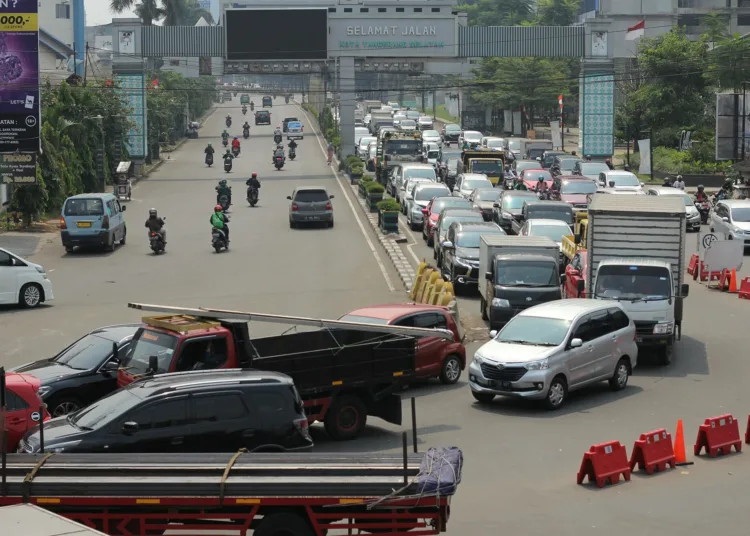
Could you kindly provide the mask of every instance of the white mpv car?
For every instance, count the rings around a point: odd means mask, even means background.
[[[34,308],[46,301],[54,300],[52,286],[43,267],[26,260],[0,247],[0,305],[17,304],[29,308]]]

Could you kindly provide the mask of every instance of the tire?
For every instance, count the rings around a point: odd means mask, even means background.
[[[672,360],[672,345],[670,344],[663,348],[659,348],[657,351],[657,361],[660,366],[667,366],[671,364]]]
[[[334,399],[330,407],[324,420],[325,431],[334,439],[338,441],[350,440],[356,438],[365,427],[367,419],[367,411],[365,405],[359,397],[352,395],[342,395]]]
[[[291,221],[290,220],[289,225],[291,229],[295,229],[296,227],[296,223],[295,223]]]
[[[481,404],[487,404],[491,403],[494,399],[496,395],[489,393],[482,393],[476,392],[472,390],[472,395],[475,399],[475,400]]]
[[[484,298],[480,298],[480,302],[481,316],[482,320],[487,321],[489,320],[489,317],[487,313],[487,303],[485,299]]]
[[[609,379],[609,386],[614,391],[620,391],[626,387],[629,379],[630,371],[628,360],[624,358],[621,358],[616,365],[612,378]]]
[[[127,229],[125,226],[124,228],[122,237],[119,242],[121,246],[127,245],[126,244]]]
[[[441,368],[440,379],[441,383],[445,385],[454,385],[460,378],[462,369],[460,360],[458,356],[454,354],[449,354],[444,360]]]
[[[221,246],[217,244],[217,245],[214,246],[215,251],[217,254],[220,253],[221,249]]]
[[[328,228],[333,228],[334,226],[334,222],[333,220],[329,222],[328,223]]]
[[[556,410],[562,407],[567,398],[567,384],[564,378],[559,376],[552,380],[550,387],[544,401],[546,407],[550,410]]]
[[[307,520],[292,512],[280,512],[265,516],[259,525],[253,532],[254,536],[315,536]]]
[[[74,247],[72,246],[65,246],[65,249],[66,253],[73,253],[74,249]]]
[[[44,300],[44,293],[42,287],[35,283],[28,283],[21,288],[19,294],[19,305],[25,308],[29,308],[30,309],[38,307]]]
[[[105,251],[110,252],[114,252],[115,248],[115,238],[113,233],[109,238],[108,241],[107,245],[105,247]]]
[[[52,418],[62,416],[77,410],[85,406],[77,398],[70,396],[64,395],[59,398],[53,398],[48,405],[49,409],[48,410]]]
[[[430,247],[434,246],[434,241],[432,237],[433,236],[431,236],[426,239],[426,244],[429,248]]]

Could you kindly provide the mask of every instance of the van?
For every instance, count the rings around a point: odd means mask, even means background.
[[[67,198],[63,206],[60,220],[61,238],[63,246],[68,253],[72,252],[76,246],[102,246],[108,251],[114,251],[116,241],[125,246],[127,229],[124,214],[126,207],[121,205],[118,199],[112,193],[90,193],[77,195]]]

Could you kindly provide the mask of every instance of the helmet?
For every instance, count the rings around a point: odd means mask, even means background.
[[[238,136],[234,136],[233,140],[234,138],[234,140],[238,140]]]
[[[702,192],[704,189],[704,185],[701,184],[697,186],[697,190],[700,192]]]
[[[252,178],[257,178],[257,173],[255,172],[252,173]]]
[[[538,178],[539,183],[540,182],[543,182],[544,180],[544,176],[540,175]]]
[[[152,216],[156,216],[157,214],[157,210],[155,208],[151,208],[149,211],[149,215]]]
[[[212,143],[210,142],[208,142],[208,147],[211,147],[212,145]]]
[[[219,184],[222,185],[222,186],[227,184],[227,180],[225,179],[221,179],[223,180],[220,180]]]
[[[215,213],[216,212],[220,212],[223,211],[223,210],[222,206],[217,204],[214,208]]]

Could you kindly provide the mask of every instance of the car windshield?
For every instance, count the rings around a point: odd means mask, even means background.
[[[424,178],[429,179],[434,181],[436,177],[434,170],[431,168],[412,168],[408,169],[404,172],[404,176],[407,180],[413,178]]]
[[[131,345],[122,360],[121,365],[126,371],[133,375],[144,374],[149,368],[149,360],[151,356],[156,356],[158,360],[158,373],[163,373],[168,372],[172,359],[173,354],[178,342],[177,337],[147,329],[141,329],[135,336]]]
[[[484,221],[483,217],[479,214],[474,215],[470,215],[460,215],[453,216],[449,215],[443,218],[440,228],[442,230],[447,230],[451,223],[456,221],[465,222]]]
[[[554,225],[532,224],[530,235],[533,236],[541,236],[549,238],[555,242],[561,242],[563,236],[571,234],[570,228],[562,225]]]
[[[65,205],[64,214],[67,216],[96,216],[103,215],[103,203],[101,199],[93,198],[87,199],[69,199]]]
[[[258,111],[257,113],[256,111],[256,116],[261,117],[265,117],[270,115],[270,113],[266,111]]]
[[[406,115],[409,119],[416,120],[420,117],[418,116],[420,116],[418,111],[408,111],[407,110]]]
[[[534,287],[543,287],[559,285],[557,265],[551,260],[549,261],[528,261],[516,262],[500,261],[496,271],[495,284],[511,286]]]
[[[669,299],[672,293],[671,286],[671,275],[666,267],[652,266],[606,265],[599,266],[596,276],[596,282],[595,297],[605,299],[646,301],[655,300],[664,300]]]
[[[403,128],[404,127],[416,127],[416,122],[412,120],[410,120],[406,119],[408,120],[403,120],[400,122],[400,126]]]
[[[582,194],[580,195],[595,193],[597,190],[597,186],[593,181],[585,180],[576,180],[572,181],[563,181],[561,188],[561,193],[571,195]]]
[[[460,126],[451,124],[452,125],[446,125],[445,127],[445,131],[448,132],[460,132],[461,130]]]
[[[536,196],[506,196],[502,198],[502,205],[504,209],[521,209],[524,203],[525,202],[532,199],[536,199]]]
[[[736,207],[731,209],[732,222],[750,222],[750,208],[744,208]]]
[[[515,169],[518,174],[526,170],[531,169],[536,169],[540,167],[539,163],[535,161],[519,161],[521,162],[516,162]]]
[[[441,160],[446,161],[446,160],[455,159],[457,160],[461,158],[461,152],[451,152],[443,150],[441,154]]]
[[[470,191],[476,189],[493,188],[492,183],[487,179],[465,179],[462,185],[462,189],[466,191]]]
[[[432,182],[428,179],[422,178],[412,178],[407,180],[405,186],[405,190],[411,195],[416,187],[421,184]]]
[[[635,175],[630,174],[628,175],[608,175],[606,179],[608,186],[610,182],[614,182],[616,187],[621,186],[640,186],[640,183],[638,179]]]
[[[468,131],[464,133],[464,138],[469,141],[474,142],[478,142],[482,139],[482,134],[479,132]]]
[[[558,207],[544,206],[545,202],[529,207],[529,219],[551,219],[563,221],[569,225],[573,223],[573,216],[572,209],[569,205],[567,206],[562,205]]]
[[[567,158],[563,159],[559,159],[559,166],[561,170],[565,170],[568,171],[573,169],[578,161],[580,160],[573,158]]]
[[[423,138],[439,138],[440,134],[435,130],[428,130],[423,132]]]
[[[430,160],[435,160],[437,159],[439,155],[439,151],[436,150],[432,150],[427,152],[427,158]]]
[[[98,336],[89,334],[76,342],[53,359],[55,363],[64,365],[77,370],[90,370],[100,366],[104,360],[112,354],[113,342]]]
[[[493,202],[499,199],[503,192],[502,190],[495,188],[490,189],[483,189],[478,191],[475,196],[475,200],[479,201],[488,202],[492,201]]]
[[[488,175],[499,175],[504,173],[502,160],[497,160],[477,159],[472,161],[472,172],[485,174]]]
[[[500,139],[496,139],[492,140],[488,140],[486,146],[492,148],[503,148],[504,146],[504,140]]]
[[[359,145],[362,147],[366,147],[370,144],[369,143],[377,140],[377,138],[368,136],[363,136],[360,140],[360,141]]]
[[[372,146],[369,150],[369,155],[372,156],[376,156],[377,152],[377,148],[376,146]]]
[[[420,140],[399,140],[397,141],[387,141],[385,145],[385,154],[394,155],[412,155],[421,153],[422,145]]]
[[[446,188],[442,187],[435,187],[433,188],[421,188],[416,191],[416,195],[415,200],[420,201],[426,201],[430,200],[435,197],[450,195],[450,190]]]
[[[689,207],[694,206],[694,202],[690,195],[686,194],[683,196],[683,200],[686,207]]]
[[[562,319],[530,316],[514,316],[494,339],[499,342],[514,343],[543,346],[557,346],[563,343],[571,326],[571,321]]]
[[[111,394],[76,412],[72,413],[67,416],[67,421],[75,427],[84,430],[97,430],[107,425],[139,404],[143,400],[133,394],[127,389],[118,390]]]
[[[355,315],[348,315],[341,316],[339,320],[348,322],[363,323],[383,325],[387,325],[388,321],[387,319]]]
[[[431,208],[431,212],[439,214],[446,208],[471,208],[471,203],[464,198],[458,197],[445,197],[447,198],[442,198],[435,201]]]
[[[504,232],[496,229],[486,229],[479,231],[463,232],[459,234],[458,233],[456,247],[465,248],[479,248],[480,244],[481,236],[491,235],[504,235]]]
[[[299,202],[305,203],[322,202],[326,202],[329,200],[329,196],[325,190],[302,190],[295,193],[294,201]]]
[[[508,143],[508,147],[511,151],[516,150],[520,150],[520,140],[509,140]]]
[[[581,163],[580,166],[581,170],[581,174],[586,175],[597,175],[601,172],[609,170],[609,168],[606,164],[602,163]]]

